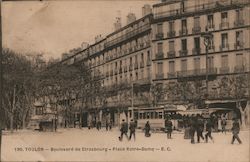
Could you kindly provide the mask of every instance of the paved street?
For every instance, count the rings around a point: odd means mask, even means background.
[[[141,130],[137,130],[137,137],[136,141],[127,141],[125,138],[123,142],[118,141],[119,131],[117,129],[107,132],[103,129],[99,132],[95,129],[91,130],[83,129],[74,129],[60,129],[57,133],[49,132],[41,132],[25,131],[15,132],[14,134],[4,133],[3,142],[2,159],[5,161],[21,161],[25,160],[34,161],[42,160],[51,161],[59,160],[64,161],[193,161],[226,161],[239,162],[248,161],[249,157],[249,131],[240,131],[240,137],[243,142],[242,146],[238,144],[230,145],[232,133],[223,134],[221,133],[212,133],[215,139],[215,143],[210,142],[206,143],[202,142],[194,145],[190,144],[190,140],[183,139],[183,134],[175,132],[173,135],[173,139],[168,140],[165,133],[153,133],[149,139],[145,137]]]

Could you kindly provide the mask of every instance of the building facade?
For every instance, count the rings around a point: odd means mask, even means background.
[[[208,94],[210,98],[218,98],[220,97],[218,93],[219,90],[218,81],[227,76],[243,74],[249,73],[250,52],[249,31],[249,16],[250,10],[249,1],[241,0],[178,0],[170,1],[162,1],[161,3],[153,5],[154,15],[154,19],[152,25],[152,30],[153,72],[153,81],[158,83],[173,84],[176,82],[200,82],[201,88],[206,89],[206,74],[208,74]],[[202,34],[208,31],[212,34],[211,45],[208,49],[208,55],[206,52],[206,48]],[[165,100],[171,99],[169,97],[165,96]],[[176,100],[181,99],[177,97]]]

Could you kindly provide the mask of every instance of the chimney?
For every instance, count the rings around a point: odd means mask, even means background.
[[[142,17],[146,16],[147,15],[152,13],[152,9],[150,5],[149,4],[145,4],[142,8]]]
[[[129,13],[127,16],[127,24],[129,24],[135,21],[136,19],[136,17],[134,13]]]
[[[121,22],[121,13],[122,12],[118,11],[118,16],[116,18],[114,25],[114,30],[116,31],[120,29],[122,25]]]

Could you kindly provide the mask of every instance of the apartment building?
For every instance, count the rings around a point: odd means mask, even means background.
[[[208,72],[208,84],[210,97],[214,97],[214,89],[216,89],[216,81],[225,76],[245,73],[249,73],[250,51],[249,30],[250,25],[249,18],[250,8],[249,1],[245,0],[162,0],[161,3],[153,5],[153,11],[154,19],[152,25],[152,48],[153,56],[152,60],[153,64],[152,69],[152,75],[154,83],[161,83],[165,84],[186,81],[194,81],[198,80],[204,85],[206,82],[206,75]],[[212,36],[211,40],[211,44],[208,48],[208,55],[206,52],[206,48],[202,34],[205,32],[211,32]],[[206,68],[206,60],[207,62],[207,71]],[[167,96],[164,100],[168,100]]]

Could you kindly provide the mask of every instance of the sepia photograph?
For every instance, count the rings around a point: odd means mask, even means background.
[[[0,0],[0,130],[0,162],[250,162],[250,0],[245,0]]]

